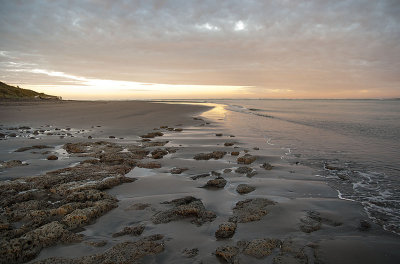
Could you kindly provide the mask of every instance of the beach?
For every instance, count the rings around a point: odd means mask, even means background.
[[[240,120],[241,116],[227,112],[226,106],[219,103],[172,103],[133,101],[51,101],[45,102],[0,102],[0,143],[1,230],[0,263],[258,263],[398,263],[400,259],[400,237],[371,220],[361,203],[351,199],[339,199],[337,190],[311,166],[293,159],[285,159],[286,152],[279,145],[274,145],[262,134],[253,133],[250,127]]]

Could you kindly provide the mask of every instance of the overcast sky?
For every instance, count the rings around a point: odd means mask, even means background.
[[[293,1],[289,0],[254,1],[246,0],[209,1],[205,0],[144,1],[36,1],[0,0],[0,81],[71,98],[166,98],[171,97],[202,98],[367,98],[400,97],[400,0]]]

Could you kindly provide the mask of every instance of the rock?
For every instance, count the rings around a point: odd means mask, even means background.
[[[182,252],[182,254],[183,256],[188,258],[192,258],[198,255],[199,250],[197,249],[199,248],[195,248],[189,249],[190,248],[185,248]]]
[[[361,231],[366,231],[370,229],[371,227],[371,225],[368,221],[364,220],[360,220],[359,227],[357,228]]]
[[[187,218],[192,219],[192,223],[199,225],[201,225],[206,222],[212,222],[216,217],[215,213],[210,211],[206,210],[201,200],[191,196],[187,196],[187,197],[176,199],[168,202],[164,202],[164,204],[169,204],[173,206],[173,208],[163,211],[157,213],[153,216],[152,220],[154,224],[166,223]]]
[[[336,165],[330,164],[325,164],[324,163],[325,169],[329,170],[333,170],[338,171],[344,170],[344,168]]]
[[[232,172],[232,169],[225,169],[224,168],[223,173],[228,173]]]
[[[126,227],[122,230],[118,232],[113,234],[112,237],[117,237],[125,235],[138,236],[142,234],[145,228],[145,226],[143,225],[140,225],[136,226],[132,226]]]
[[[88,139],[92,139],[93,137],[92,136],[88,136]]]
[[[232,154],[230,155],[235,156],[237,156],[241,153],[236,151],[235,151],[230,153]]]
[[[182,132],[184,130],[181,128],[175,128],[174,131],[178,132]]]
[[[0,133],[0,138],[5,138],[6,136],[6,134]]]
[[[232,146],[236,143],[230,142],[226,142],[225,141],[224,146]]]
[[[195,160],[206,160],[213,159],[217,160],[223,158],[226,153],[227,152],[219,151],[214,151],[210,153],[204,153],[196,154],[194,157]]]
[[[238,164],[245,164],[247,165],[253,163],[256,159],[256,157],[249,154],[245,154],[244,156],[238,158],[237,160]]]
[[[227,181],[222,177],[218,176],[217,178],[209,180],[203,187],[206,188],[222,188],[226,185]]]
[[[217,257],[230,264],[237,263],[239,263],[235,261],[236,259],[236,257],[239,253],[239,248],[234,246],[221,246],[216,249],[215,254]]]
[[[146,168],[150,169],[161,168],[161,164],[156,162],[152,162],[144,163],[140,162],[142,163],[139,163],[138,162],[137,167],[142,168]]]
[[[190,177],[192,180],[196,180],[200,178],[210,177],[209,176],[211,175],[208,173],[204,173],[206,174],[201,174]]]
[[[47,160],[58,160],[58,157],[55,155],[49,155],[47,158]]]
[[[270,170],[274,167],[272,165],[266,162],[262,164],[261,167],[262,168],[264,168],[266,170]]]
[[[154,138],[160,136],[162,136],[165,135],[161,132],[150,132],[150,133],[140,136],[142,138]]]
[[[305,253],[305,249],[303,245],[296,244],[291,241],[286,241],[282,242],[280,247],[281,247],[279,254],[273,260],[273,264],[287,264],[291,263],[296,264],[308,264],[309,262],[308,257]],[[314,247],[309,244],[308,245],[309,249],[313,248]],[[317,263],[316,259],[315,259],[314,263]],[[314,250],[314,256],[316,257],[315,252]]]
[[[180,174],[185,171],[189,169],[187,168],[172,168],[170,171],[171,174]]]
[[[255,239],[249,242],[247,241],[239,241],[237,244],[244,254],[257,258],[263,258],[272,254],[272,252],[275,248],[279,248],[281,245],[281,241],[276,239]]]
[[[52,148],[52,147],[45,145],[33,145],[35,146],[27,147],[23,147],[16,150],[14,151],[17,152],[23,152],[29,150],[35,149],[39,149]]]
[[[236,173],[243,174],[247,174],[252,172],[253,170],[252,168],[245,166],[241,167],[240,167],[235,170]]]
[[[256,188],[252,186],[245,184],[239,184],[236,189],[236,191],[240,194],[246,194],[254,191]]]
[[[258,147],[254,147],[253,150],[259,150],[259,148]]]
[[[237,227],[237,224],[234,222],[225,222],[221,224],[220,224],[218,229],[215,233],[215,237],[218,239],[222,239],[229,238],[233,237]]]
[[[168,154],[168,151],[161,149],[155,149],[157,150],[153,150],[151,153],[153,159],[160,159],[164,157],[164,156]]]
[[[237,202],[235,207],[233,209],[233,213],[237,218],[239,223],[245,223],[260,220],[263,216],[267,214],[268,212],[265,208],[276,203],[272,201],[264,198],[255,198],[253,199],[249,199],[242,201]]]
[[[115,136],[109,136],[110,139],[115,139]]]
[[[29,164],[25,163],[21,162],[23,161],[17,160],[12,160],[10,161],[2,162],[0,163],[1,167],[7,168],[11,168],[19,166],[25,166]]]
[[[223,136],[223,134],[221,133],[218,133],[214,135],[218,136]]]

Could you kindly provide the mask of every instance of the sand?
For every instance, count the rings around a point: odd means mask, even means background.
[[[398,263],[400,259],[400,240],[398,236],[384,230],[368,218],[361,205],[350,201],[340,200],[336,191],[331,188],[308,167],[283,161],[277,150],[243,133],[246,128],[234,127],[232,123],[227,124],[222,111],[199,105],[167,104],[143,102],[47,102],[43,103],[12,103],[0,104],[1,133],[8,134],[15,132],[26,137],[8,137],[0,142],[0,161],[19,160],[29,164],[10,168],[1,168],[1,180],[33,176],[71,166],[80,167],[82,161],[99,157],[103,170],[113,173],[114,165],[124,166],[128,173],[119,176],[120,182],[107,186],[85,189],[103,192],[119,200],[114,202],[109,200],[113,207],[69,232],[82,236],[78,241],[57,241],[44,246],[28,259],[19,260],[44,263],[103,263],[109,261],[117,263],[140,261],[146,263]],[[169,142],[163,146],[146,147],[139,136],[160,131],[162,136],[150,138],[151,142]],[[62,146],[67,143],[87,143],[84,153],[67,153]],[[134,147],[151,152],[133,165],[129,163]],[[103,156],[91,154],[97,146],[92,143],[100,140],[113,143],[102,151]],[[21,152],[13,152],[19,148],[39,144],[50,146],[48,154],[41,154],[48,149],[34,149]],[[236,189],[239,184],[246,184],[254,188],[248,194],[239,194]],[[144,168],[139,164],[158,163],[160,168],[150,169]],[[110,154],[107,165],[104,155],[107,151],[124,157],[123,161]],[[41,128],[46,132],[33,135],[24,132]],[[210,188],[210,180],[223,178],[226,184],[219,181]],[[89,164],[87,168],[93,168],[93,177],[98,177],[95,165]],[[60,159],[53,161],[45,158],[53,153]],[[65,189],[56,182],[53,187],[60,192]],[[9,130],[5,128],[30,126],[26,129]],[[108,179],[99,176],[101,180],[92,182],[93,186]],[[193,158],[200,153],[205,153],[199,161]],[[238,171],[238,167],[248,167],[243,174]],[[82,183],[73,182],[76,188],[82,188]],[[133,256],[125,252],[142,252]],[[239,156],[232,156],[230,152],[239,152]],[[8,228],[15,229],[22,221]],[[263,167],[264,162],[273,165]],[[362,228],[360,221],[367,224]],[[51,177],[61,177],[56,173]],[[72,258],[72,262],[65,261]]]

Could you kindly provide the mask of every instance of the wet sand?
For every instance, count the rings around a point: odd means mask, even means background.
[[[89,222],[71,231],[82,236],[79,242],[61,243],[44,247],[31,263],[92,263],[86,256],[98,254],[94,260],[98,263],[105,262],[104,252],[110,256],[116,255],[133,263],[140,260],[144,263],[378,263],[397,263],[400,259],[400,239],[369,220],[361,205],[353,202],[338,199],[338,194],[309,168],[298,164],[291,164],[281,158],[281,150],[245,133],[246,128],[236,127],[226,119],[223,109],[217,107],[209,111],[204,106],[160,104],[141,102],[67,102],[62,104],[24,105],[0,105],[2,130],[14,126],[42,126],[49,131],[35,136],[38,140],[27,137],[8,137],[0,142],[1,148],[0,160],[18,159],[30,164],[2,170],[0,176],[4,179],[38,175],[48,171],[75,165],[89,158],[85,153],[91,153],[97,140],[112,142],[119,153],[131,152],[132,146],[138,146],[147,151],[166,150],[164,157],[155,159],[155,154],[147,154],[139,162],[157,162],[161,167],[153,169],[141,168],[137,162],[128,169],[125,182],[102,191],[118,199],[117,206]],[[131,258],[116,250],[121,243],[139,241],[141,246],[132,245],[148,253],[138,258]],[[48,154],[25,152],[13,152],[18,148],[31,146],[38,143],[51,146]],[[163,132],[162,136],[150,138],[151,142],[169,142],[163,146],[145,147],[140,135],[154,132]],[[69,153],[65,150],[64,143],[89,143],[84,152]],[[195,160],[195,155],[201,153],[211,153],[217,151],[226,152],[221,159]],[[123,228],[145,226],[140,235],[117,235]],[[208,181],[222,176],[227,182],[223,187],[204,188]],[[236,189],[240,183],[255,188],[247,194],[239,194]],[[215,237],[221,224],[232,228],[223,232]],[[45,158],[51,152],[60,158],[51,162]],[[193,197],[179,206],[172,200]],[[175,167],[188,169],[179,174],[170,173]],[[238,164],[237,157],[245,157],[249,164]],[[154,251],[142,247],[146,243],[160,250]],[[163,235],[161,239],[145,240],[157,234]],[[247,173],[239,173],[238,167],[247,167]],[[273,165],[266,169],[261,166],[266,163]],[[239,156],[232,156],[231,152],[239,152]],[[96,247],[92,242],[98,242],[101,246]],[[73,262],[66,262],[70,258],[74,258]]]

